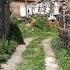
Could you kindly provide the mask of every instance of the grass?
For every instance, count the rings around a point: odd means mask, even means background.
[[[42,29],[35,27],[29,27],[27,28],[24,23],[20,23],[19,25],[18,23],[18,26],[22,34],[22,35],[24,38],[31,37],[44,36],[48,35],[49,37],[49,35],[54,36],[57,36],[58,35],[58,34],[57,30],[48,28],[49,27],[46,27]],[[57,34],[57,35],[56,35],[56,34]]]
[[[59,34],[57,32],[50,30],[51,31],[45,30],[40,30],[36,29],[36,31],[32,31],[33,34],[29,33],[28,30],[25,32],[29,34],[26,35],[29,35],[25,37],[39,37],[37,39],[33,40],[27,48],[25,52],[23,54],[23,60],[21,64],[19,64],[16,70],[45,70],[45,65],[44,64],[45,62],[44,61],[45,57],[42,45],[41,46],[41,41],[49,36],[55,37],[57,35],[55,34]]]
[[[29,45],[28,47],[27,45],[27,48],[25,52],[24,52],[22,56],[23,58],[22,63],[21,63],[18,65],[16,70],[45,70],[45,64],[44,66],[45,61],[44,63],[45,56],[41,42],[41,41],[49,36],[55,37],[59,34],[58,33],[56,30],[48,28],[46,25],[43,25],[44,24],[46,23],[40,18],[40,20],[38,19],[37,21],[38,27],[26,27],[24,23],[22,23],[18,24],[18,26],[21,32],[23,37],[25,38],[32,37],[38,37],[32,41]],[[41,24],[40,26],[40,22]],[[42,28],[41,26],[41,25],[42,25]],[[42,23],[43,21],[43,24]]]
[[[54,38],[55,39],[54,42],[54,46],[55,50],[54,51],[60,67],[60,70],[70,70],[70,52],[68,52],[65,48],[65,46],[63,42],[57,38],[58,36],[58,31],[54,29],[51,29],[47,28],[41,29],[34,27],[35,28],[31,27],[27,29],[24,28],[24,30],[22,30],[23,28],[24,27],[20,28],[21,31],[24,37],[40,37],[38,38],[44,37],[47,38],[49,36]],[[37,65],[36,67],[35,63],[37,63],[38,60],[38,64],[39,62],[40,63],[40,59],[37,59],[34,57],[36,56],[33,56],[34,51],[33,53],[33,51],[35,48],[32,48],[35,46],[37,46],[36,48],[40,48],[36,45],[39,45],[40,44],[39,41],[37,40],[39,42],[36,42],[36,39],[35,42],[37,43],[34,43],[32,42],[28,47],[32,49],[32,52],[30,49],[30,51],[28,50],[25,51],[28,52],[31,52],[33,57],[29,57],[31,58],[29,60],[29,58],[24,60],[24,59],[23,57],[23,61],[19,66],[17,70],[45,70],[43,69],[44,67],[43,63],[44,65],[44,61],[42,60],[44,60],[44,56],[43,55],[41,60],[43,61],[41,64],[39,64],[40,66]],[[23,53],[24,58],[25,56],[26,55],[28,57],[30,55],[29,53],[28,53],[29,55],[28,55],[26,54],[24,55]],[[19,27],[23,25],[21,24],[19,24]],[[39,50],[43,51],[43,49],[38,50],[41,51]],[[35,59],[37,60],[36,61],[32,60]],[[24,64],[24,62],[26,63],[28,64]],[[39,46],[43,47],[41,45]],[[32,69],[30,69],[31,66]],[[41,38],[43,39],[45,38]],[[32,47],[30,46],[34,46]],[[42,63],[42,67],[41,65]],[[43,53],[44,55],[44,52]],[[40,55],[39,56],[40,58]]]
[[[45,69],[44,63],[44,59],[45,57],[42,45],[41,46],[41,42],[42,38],[40,38],[42,37],[38,38],[32,41],[31,43],[23,54],[23,60],[21,64],[20,64],[16,70],[45,70],[44,67]]]
[[[57,37],[58,32],[56,30],[48,28],[48,26],[46,22],[46,19],[40,18],[40,17],[35,19],[38,21],[36,23],[36,27],[27,27],[24,22],[17,21],[16,18],[14,24],[17,24],[17,28],[18,26],[17,30],[19,28],[20,33],[23,38],[33,37],[37,37],[37,39],[34,39],[29,45],[26,50],[23,54],[22,56],[23,60],[22,63],[21,63],[18,65],[16,70],[45,70],[45,64],[44,66],[45,61],[44,63],[45,56],[42,45],[41,46],[41,41],[49,36],[55,37],[56,35]]]
[[[13,25],[11,27],[11,31],[10,36],[11,36],[10,38],[12,39],[9,39],[10,41],[11,42],[7,41],[1,43],[0,41],[0,63],[1,63],[9,58],[16,47],[16,44],[22,44],[23,42],[23,38],[34,37],[38,37],[32,41],[29,45],[26,50],[23,54],[23,56],[22,54],[23,59],[22,63],[21,63],[18,65],[16,70],[45,70],[44,60],[45,56],[42,45],[41,46],[41,41],[49,36],[49,37],[53,37],[54,39],[52,44],[54,49],[55,54],[59,64],[60,68],[60,70],[70,70],[70,51],[67,51],[64,44],[58,37],[58,31],[52,28],[52,29],[49,28],[46,22],[47,22],[46,19],[40,18],[41,17],[37,18],[36,17],[37,23],[37,27],[26,27],[25,23],[21,21],[17,21],[15,17],[13,20],[11,21],[13,21]]]
[[[25,52],[24,51],[22,58],[23,56],[23,60],[22,63],[21,63],[18,65],[16,70],[45,70],[45,61],[44,63],[45,56],[42,44],[41,45],[42,40],[43,40],[49,36],[51,36],[55,37],[55,33],[52,34],[52,32],[44,32],[43,34],[39,35],[36,36],[39,38],[34,39],[29,45],[28,47],[27,45],[27,48]]]
[[[70,70],[70,51],[67,50],[64,44],[60,39],[60,37],[59,39],[58,37],[54,39],[53,42],[54,51],[59,64],[60,68],[59,70]]]

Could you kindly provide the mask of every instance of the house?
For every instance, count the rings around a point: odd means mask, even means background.
[[[28,14],[31,15],[32,14],[32,6],[34,5],[32,3],[35,3],[36,2],[36,0],[27,0],[27,5],[26,4],[25,2],[26,2],[26,0],[13,0],[10,5],[11,8],[10,8],[13,15],[15,16],[23,17],[26,16]],[[27,6],[27,7],[26,7]]]
[[[50,4],[46,2],[44,3],[40,1],[35,5],[34,10],[34,14],[47,14],[49,12],[50,8],[50,6],[49,8]]]
[[[50,2],[48,1],[45,2],[39,1],[36,5],[34,13],[41,14],[41,15],[44,14],[48,14],[50,11]]]
[[[56,18],[59,15],[59,8],[60,8],[60,5],[58,1],[54,1],[50,7],[52,7],[50,8],[50,16],[48,17],[48,20],[52,20],[53,19],[53,20],[58,20]],[[51,9],[51,8],[53,8]],[[56,17],[55,16],[56,16]]]
[[[55,1],[54,4],[54,15],[59,15],[59,11],[60,5],[59,3]]]
[[[50,17],[54,17],[52,16],[60,14],[59,13],[59,6],[58,2],[54,1],[54,6],[52,6],[53,11],[52,9],[51,11],[51,5],[50,1],[44,2],[43,2],[40,0],[27,0],[27,2],[26,4],[26,0],[15,0],[13,1],[12,1],[10,6],[11,8],[12,14],[16,16],[23,17],[34,14],[49,14]]]
[[[49,2],[45,2],[45,5],[42,1],[41,3],[41,0],[27,0],[27,8],[26,8],[25,4],[26,6],[25,1],[26,0],[16,0],[12,1],[10,6],[11,8],[12,14],[16,16],[23,17],[27,15],[28,13],[28,15],[37,14],[45,14],[49,13],[50,9],[50,5]],[[45,9],[45,10],[44,11],[44,9]]]

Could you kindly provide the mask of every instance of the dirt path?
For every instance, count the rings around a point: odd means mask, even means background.
[[[17,47],[15,52],[7,62],[6,64],[2,64],[3,69],[0,70],[15,70],[16,69],[16,65],[20,63],[22,60],[22,53],[26,50],[26,46],[28,46],[28,44],[35,38],[27,38],[23,41],[25,41],[26,45],[20,45]]]
[[[58,70],[58,65],[55,57],[54,52],[51,46],[52,46],[51,43],[52,38],[48,38],[50,39],[46,39],[42,41],[43,46],[44,46],[45,55],[46,59],[45,57],[45,62],[46,70]]]

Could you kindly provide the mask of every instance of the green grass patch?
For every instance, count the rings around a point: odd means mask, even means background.
[[[52,36],[52,37],[56,37],[58,34],[58,33],[55,29],[51,29],[47,27],[49,26],[46,24],[47,20],[39,17],[40,18],[36,18],[37,22],[36,27],[27,27],[25,23],[23,22],[21,22],[17,20],[17,22],[16,22],[16,18],[14,22],[16,23],[13,24],[17,24],[17,28],[18,27],[21,34],[23,38],[33,37],[37,37],[37,39],[33,40],[29,45],[28,47],[27,45],[27,48],[25,52],[24,52],[22,57],[23,59],[22,63],[21,63],[18,65],[16,70],[45,70],[45,64],[44,66],[45,61],[44,63],[45,56],[42,45],[41,46],[41,41],[46,38]]]
[[[45,55],[43,49],[43,45],[42,47],[41,41],[46,38],[51,36],[52,37],[56,37],[58,35],[57,31],[53,30],[48,31],[47,29],[45,30],[40,30],[36,29],[36,31],[29,32],[27,29],[26,34],[28,33],[29,34],[25,37],[30,37],[28,36],[33,37],[38,37],[38,38],[32,41],[29,45],[28,47],[27,45],[27,48],[25,52],[23,54],[23,59],[22,63],[21,63],[18,65],[16,70],[45,70],[45,66],[44,63],[45,65],[44,58],[45,60]],[[33,33],[33,34],[32,35],[32,33]]]
[[[17,70],[45,70],[44,61],[45,56],[44,53],[43,48],[41,44],[41,41],[46,38],[49,37],[53,37],[53,40],[54,38],[52,45],[53,43],[53,46],[55,53],[57,59],[60,66],[60,70],[70,70],[70,52],[67,51],[64,44],[63,43],[58,37],[58,33],[59,34],[57,30],[52,28],[49,28],[47,23],[47,19],[42,17],[38,17],[34,18],[36,19],[36,27],[27,27],[25,23],[16,19],[15,17],[14,20],[12,20],[14,24],[16,24],[18,28],[17,27],[18,30],[14,32],[15,33],[12,32],[14,36],[12,36],[12,40],[16,40],[17,43],[21,43],[19,42],[22,41],[22,38],[33,37],[39,37],[37,39],[33,40],[27,48],[25,52],[23,54],[23,59],[22,64],[21,62],[19,66],[18,64]],[[15,29],[15,28],[16,27],[12,28]],[[15,34],[17,32],[16,36]]]
[[[58,31],[55,29],[51,29],[46,26],[42,28],[44,29],[41,29],[37,27],[28,27],[28,29],[24,23],[20,23],[19,25],[18,23],[18,26],[22,34],[22,35],[24,38],[31,37],[44,36],[48,35],[49,37],[49,35],[54,36],[57,36],[58,34]],[[56,35],[56,34],[57,34],[57,35]]]
[[[36,39],[31,42],[31,45],[30,43],[26,50],[23,54],[23,60],[21,64],[19,64],[18,68],[15,70],[45,70],[44,60],[45,56],[42,45],[41,44],[42,39],[45,39],[42,37],[40,37]]]

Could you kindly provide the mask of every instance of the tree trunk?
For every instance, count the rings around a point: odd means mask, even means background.
[[[10,9],[9,2],[7,1],[0,1],[0,39],[5,39],[7,36],[9,32],[9,28],[10,18]]]

